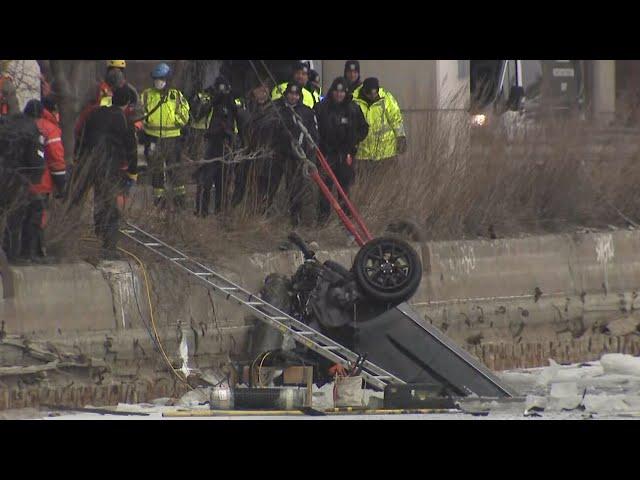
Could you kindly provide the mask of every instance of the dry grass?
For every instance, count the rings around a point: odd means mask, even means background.
[[[487,126],[483,139],[475,138],[471,149],[468,114],[464,112],[428,112],[406,116],[411,149],[382,174],[369,175],[361,171],[351,195],[374,235],[383,235],[389,223],[407,220],[419,225],[425,239],[432,240],[489,237],[494,232],[499,237],[541,233],[574,231],[579,228],[601,229],[613,225],[623,228],[630,224],[625,218],[640,222],[640,193],[637,186],[640,181],[640,139],[620,138],[604,149],[594,150],[595,141],[591,129],[579,121],[549,121],[507,142],[501,125]],[[140,185],[127,212],[127,218],[197,256],[213,259],[240,253],[276,250],[291,229],[286,211],[286,193],[281,185],[271,216],[264,215],[255,196],[248,195],[240,205],[217,217],[198,218],[193,215],[193,193],[186,211],[156,209],[153,205],[149,187]],[[90,256],[97,244],[81,240],[92,236],[91,196],[88,196],[83,209],[75,209],[67,202],[53,201],[50,225],[47,233],[50,251],[66,256]],[[317,191],[307,200],[306,217],[311,220],[297,230],[305,239],[318,241],[323,248],[347,245],[345,231],[334,214],[327,225],[318,229],[313,220],[317,197]],[[254,192],[256,187],[250,178],[249,191]]]
[[[640,219],[640,202],[635,185],[640,179],[640,167],[637,162],[640,145],[634,138],[627,148],[631,152],[624,154],[618,149],[593,154],[594,143],[589,130],[580,121],[548,121],[507,143],[500,126],[487,127],[484,139],[473,137],[473,148],[469,149],[469,135],[464,123],[469,120],[465,113],[432,113],[417,122],[413,135],[419,140],[409,154],[400,159],[398,166],[381,179],[368,180],[361,177],[353,196],[376,233],[380,233],[388,223],[400,218],[412,220],[422,227],[427,239],[472,238],[489,235],[490,227],[499,237],[528,233],[568,231],[578,227],[605,228],[610,224],[621,226],[626,223],[617,210],[632,218]]]
[[[549,121],[507,142],[499,125],[488,127],[484,139],[474,138],[470,149],[469,118],[465,112],[432,112],[410,120],[411,150],[397,160],[397,165],[380,174],[361,173],[351,195],[375,235],[382,235],[389,224],[400,219],[411,221],[420,227],[426,239],[453,239],[498,236],[572,231],[580,227],[595,229],[628,225],[622,215],[640,221],[640,196],[635,186],[640,180],[639,145],[627,145],[628,155],[615,148],[594,153],[590,130],[580,121]],[[282,187],[276,206],[276,213],[268,218],[256,212],[250,199],[220,218],[199,219],[187,212],[187,216],[169,212],[145,213],[138,221],[183,246],[188,246],[204,256],[275,249],[291,230],[286,213],[285,191]],[[323,247],[346,246],[345,231],[334,214],[328,225],[318,229],[311,223],[297,229],[306,239],[317,240]],[[312,216],[316,200],[311,199],[307,213]]]

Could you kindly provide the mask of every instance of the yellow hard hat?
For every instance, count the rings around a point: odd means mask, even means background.
[[[107,68],[115,67],[116,68],[126,68],[126,61],[124,60],[107,60]]]

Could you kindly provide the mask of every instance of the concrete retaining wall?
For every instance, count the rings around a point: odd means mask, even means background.
[[[0,337],[0,367],[19,365],[36,365],[44,363],[28,356],[22,350],[3,342],[2,337],[34,346],[50,352],[69,352],[104,361],[109,368],[108,374],[97,376],[86,369],[73,369],[63,372],[55,371],[29,378],[30,382],[22,382],[20,377],[10,376],[0,370],[0,409],[32,407],[47,403],[74,406],[109,404],[128,401],[147,401],[160,396],[180,396],[187,389],[171,372],[154,341],[155,331],[175,370],[182,369],[185,356],[187,368],[224,370],[230,359],[244,358],[249,328],[239,309],[223,302],[211,303],[208,290],[165,265],[150,263],[147,268],[149,296],[142,271],[134,262],[102,262],[98,267],[83,262],[51,266],[10,268],[15,291],[13,297],[0,300],[0,318],[3,322]],[[150,320],[149,297],[153,308],[155,329]]]
[[[640,281],[640,266],[636,254],[640,237],[637,232],[617,231],[609,233],[541,236],[522,239],[430,243],[423,248],[423,255],[431,269],[414,305],[435,324],[495,369],[542,366],[551,358],[561,362],[575,362],[597,359],[605,352],[616,351],[635,354],[640,351],[636,294]]]
[[[411,302],[418,311],[457,342],[483,360],[491,369],[544,366],[550,357],[559,362],[592,361],[607,352],[640,353],[638,292],[640,287],[640,231],[615,231],[595,234],[553,235],[515,239],[433,242],[415,245],[423,260],[424,277],[420,288]],[[15,297],[0,301],[0,318],[4,323],[4,334],[49,342],[107,361],[112,367],[112,374],[133,381],[166,382],[171,378],[166,365],[155,351],[144,275],[135,262],[105,262],[97,267],[83,262],[65,265],[11,268]],[[245,358],[251,323],[238,308],[218,299],[178,270],[143,256],[148,265],[150,294],[157,330],[165,349],[178,369],[182,364],[179,345],[186,343],[190,368],[220,367],[231,358]],[[249,255],[220,262],[218,268],[251,291],[258,291],[265,276],[275,271],[292,274],[303,259],[297,251]],[[318,252],[320,259],[330,258],[350,267],[357,249]],[[139,391],[155,391],[146,387]]]

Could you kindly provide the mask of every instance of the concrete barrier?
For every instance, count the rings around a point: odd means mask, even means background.
[[[83,262],[63,265],[35,266],[12,268],[14,296],[0,301],[0,315],[4,322],[6,331],[17,334],[55,332],[62,329],[84,331],[114,329],[112,294],[102,274],[95,267]]]

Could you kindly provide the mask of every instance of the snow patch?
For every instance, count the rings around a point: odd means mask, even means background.
[[[622,354],[614,353],[612,354],[606,354],[602,356],[600,362],[605,374],[614,374],[627,375],[636,377],[640,377],[640,358]]]

